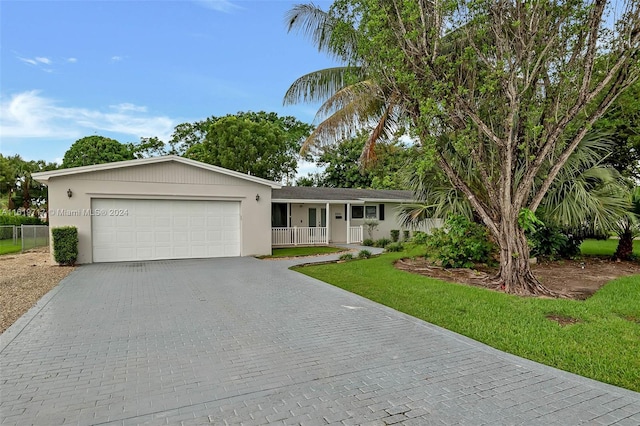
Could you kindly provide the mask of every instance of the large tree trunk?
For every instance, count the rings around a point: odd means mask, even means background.
[[[613,258],[617,260],[632,260],[633,254],[633,235],[631,230],[628,226],[620,236],[619,234],[620,240]]]
[[[543,286],[533,274],[531,270],[529,259],[529,249],[524,231],[517,223],[517,219],[513,218],[512,220],[505,219],[501,224],[500,230],[501,234],[498,239],[500,247],[500,269],[498,277],[502,289],[507,293],[522,295],[538,295],[557,296],[559,295]]]

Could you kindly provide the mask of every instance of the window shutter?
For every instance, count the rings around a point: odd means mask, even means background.
[[[379,220],[385,220],[385,206],[384,204],[380,204],[379,207]]]
[[[345,202],[344,209],[344,220],[347,221],[347,216],[348,212],[347,209],[347,205]]]

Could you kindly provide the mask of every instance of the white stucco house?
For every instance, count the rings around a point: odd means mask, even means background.
[[[177,156],[164,156],[34,173],[32,178],[48,186],[49,195],[48,216],[50,228],[71,225],[78,228],[79,248],[78,263],[266,255],[276,246],[342,243],[359,243],[366,237],[363,224],[366,219],[377,220],[378,226],[373,238],[388,237],[391,229],[400,229],[396,216],[396,206],[411,201],[411,192],[326,188],[284,187],[278,183]]]

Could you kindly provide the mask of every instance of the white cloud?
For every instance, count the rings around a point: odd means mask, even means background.
[[[36,60],[27,58],[18,57],[18,59],[26,63],[33,65],[38,65],[38,62]]]
[[[38,62],[49,65],[50,64],[53,62],[48,58],[44,57],[37,57],[34,59]]]
[[[165,116],[153,116],[146,113],[146,107],[125,103],[111,107],[106,111],[75,107],[62,107],[55,100],[44,97],[37,91],[29,91],[16,94],[8,98],[0,98],[0,137],[5,138],[21,139],[36,138],[74,138],[91,133],[102,131],[119,133],[137,138],[144,137],[156,136],[163,140],[168,140],[175,124],[173,120]]]
[[[120,56],[115,55],[117,56],[112,56],[111,59],[112,62],[118,62],[123,60],[124,58]]]
[[[78,61],[77,58],[73,57],[69,57],[71,58],[67,58],[67,62],[72,63],[76,63]]]
[[[242,9],[243,8],[235,4],[228,0],[194,0],[195,3],[200,5],[208,9],[214,10],[219,12],[230,13],[234,11]]]

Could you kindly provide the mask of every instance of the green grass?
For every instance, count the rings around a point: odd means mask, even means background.
[[[429,322],[485,343],[498,349],[590,378],[640,392],[640,294],[640,276],[621,278],[607,284],[586,301],[522,298],[479,288],[450,283],[397,270],[393,266],[393,261],[418,253],[389,253],[367,260],[294,268],[298,271]],[[546,318],[547,314],[576,318],[580,323],[563,326]]]
[[[13,240],[9,239],[10,240],[0,240],[0,255],[19,252],[22,250],[21,243],[15,244],[13,244]]]
[[[615,253],[619,240],[615,239],[602,240],[588,239],[583,242],[580,247],[582,254],[586,256],[611,256]],[[634,239],[633,245],[634,247],[633,252],[635,255],[640,256],[640,241]]]
[[[345,250],[344,248],[340,248],[324,246],[314,246],[310,247],[296,247],[276,248],[272,250],[272,256],[264,256],[264,258],[296,257],[303,256],[309,256],[323,254],[328,254],[340,252]]]

